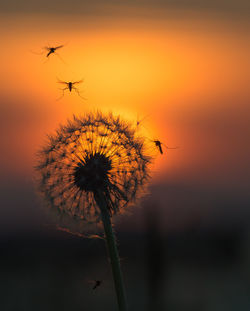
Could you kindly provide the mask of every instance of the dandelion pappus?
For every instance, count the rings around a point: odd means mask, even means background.
[[[121,265],[113,225],[113,216],[125,212],[127,207],[135,202],[144,192],[143,187],[147,182],[150,176],[149,171],[152,158],[147,151],[145,137],[134,135],[134,126],[119,116],[115,116],[111,113],[105,114],[98,112],[86,113],[80,117],[75,116],[65,124],[60,126],[38,154],[38,162],[36,167],[38,175],[37,181],[41,192],[51,209],[53,214],[57,214],[59,223],[71,230],[81,233],[84,228],[88,230],[102,223],[109,255],[117,296],[117,300],[120,310],[128,310],[121,271]],[[101,280],[107,280],[99,275],[92,287],[92,291],[101,286]],[[54,141],[57,152],[48,150]],[[106,133],[105,140],[100,133]],[[64,87],[69,87],[67,82]],[[126,155],[129,150],[130,155]],[[104,144],[107,148],[103,149]],[[53,163],[50,162],[53,157]]]
[[[100,189],[106,196],[102,199],[108,202],[108,209],[113,215],[126,209],[126,206],[136,197],[141,194],[140,189],[148,180],[148,171],[151,158],[142,147],[147,144],[144,137],[127,139],[133,129],[132,124],[123,122],[117,117],[110,114],[106,115],[98,112],[88,114],[84,117],[75,117],[65,125],[58,129],[55,136],[49,137],[49,141],[44,147],[39,154],[39,161],[37,167],[41,183],[41,192],[49,201],[52,195],[57,199],[56,204],[50,207],[66,210],[68,214],[73,216],[77,215],[77,219],[81,220],[84,215],[86,222],[92,223],[99,222],[101,212],[98,203],[99,198],[96,194],[96,189]],[[99,133],[107,133],[104,141]],[[78,211],[79,202],[83,202],[81,207]],[[102,148],[103,144],[109,148]],[[74,232],[75,228],[73,227],[70,231]],[[61,193],[62,189],[64,193],[62,197]],[[53,163],[50,162],[53,156]],[[50,173],[49,177],[46,172]],[[76,142],[71,142],[76,139]],[[129,155],[125,156],[129,152]]]

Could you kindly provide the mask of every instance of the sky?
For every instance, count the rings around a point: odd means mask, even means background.
[[[249,1],[127,1],[123,3],[119,1],[52,1],[16,1],[0,3],[0,32],[1,38],[0,61],[1,70],[0,83],[0,164],[2,196],[0,215],[5,228],[16,228],[19,224],[31,225],[37,217],[33,184],[36,153],[45,140],[45,135],[52,132],[74,114],[79,114],[98,109],[107,112],[111,111],[135,123],[137,119],[144,118],[139,131],[149,140],[158,139],[170,147],[180,146],[177,150],[164,149],[164,155],[158,155],[152,168],[151,195],[170,223],[192,222],[191,218],[201,217],[205,221],[211,218],[226,219],[229,213],[231,219],[243,218],[248,212],[250,167],[249,169],[250,95],[249,87],[250,75],[249,49],[250,45],[250,29],[249,25],[250,9]],[[65,81],[85,80],[79,87],[79,92],[86,100],[73,93],[65,92],[63,98],[58,79]],[[47,60],[43,47],[65,45]]]

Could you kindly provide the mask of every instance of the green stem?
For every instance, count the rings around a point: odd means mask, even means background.
[[[113,276],[115,287],[117,298],[119,309],[119,311],[128,311],[125,292],[125,289],[120,265],[120,261],[117,247],[115,237],[113,230],[107,203],[105,197],[102,193],[98,192],[98,194],[95,194],[95,200],[99,207],[101,211],[102,219],[104,227],[108,251],[112,268]]]

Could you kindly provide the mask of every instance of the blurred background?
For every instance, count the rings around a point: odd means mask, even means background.
[[[250,2],[246,0],[188,1],[180,0],[105,1],[48,1],[10,0],[0,3],[0,33],[1,37],[0,62],[1,69],[0,82],[0,286],[1,295],[0,309],[5,311],[20,310],[117,310],[112,278],[104,242],[99,239],[84,239],[56,229],[44,211],[43,204],[36,195],[33,169],[37,161],[36,152],[45,143],[47,133],[51,133],[73,115],[97,109],[118,114],[134,123],[142,119],[138,130],[150,140],[158,139],[171,148],[179,145],[179,149],[163,149],[163,155],[159,154],[153,166],[149,192],[131,211],[130,215],[119,216],[115,221],[130,310],[174,310],[182,311],[250,310],[250,214],[249,210],[250,196],[250,147],[249,143],[250,123],[250,63],[249,59],[250,37]],[[58,79],[65,81],[83,80],[78,89],[84,100],[75,92],[62,92]],[[45,47],[65,45],[47,58]],[[95,280],[104,281],[93,291]]]

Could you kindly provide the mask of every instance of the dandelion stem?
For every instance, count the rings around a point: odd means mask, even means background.
[[[118,304],[119,308],[119,311],[128,311],[126,299],[125,290],[121,269],[120,262],[115,236],[113,230],[109,212],[107,204],[105,197],[102,193],[98,192],[95,196],[96,203],[97,203],[101,211],[102,219],[104,227],[108,251],[112,268],[113,275]]]

